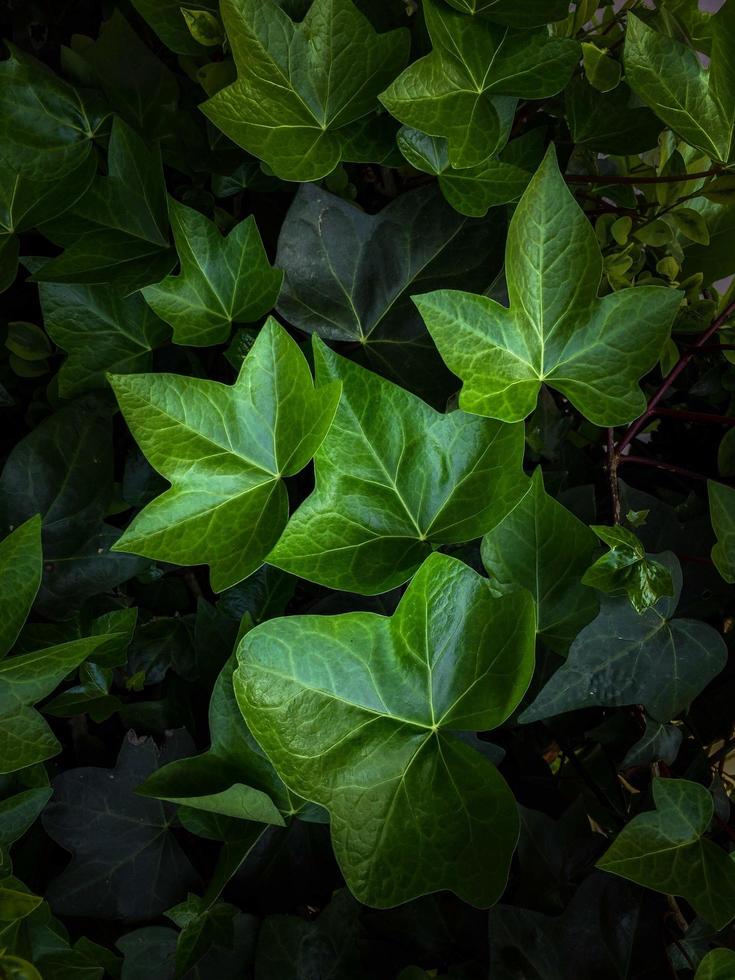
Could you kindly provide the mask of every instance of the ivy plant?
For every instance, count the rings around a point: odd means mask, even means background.
[[[0,975],[23,980],[405,980],[732,979],[735,975],[735,722],[731,652],[735,628],[735,0],[158,0],[65,4],[0,4],[0,412]]]

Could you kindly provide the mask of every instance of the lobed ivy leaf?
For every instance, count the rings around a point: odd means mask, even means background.
[[[682,585],[681,569],[677,559],[669,552],[657,557],[672,575],[673,597],[665,597],[642,613],[636,612],[627,599],[604,598],[598,617],[581,631],[572,645],[567,659],[520,717],[522,724],[541,720],[569,711],[592,706],[617,706],[642,704],[655,720],[668,721],[682,711],[724,667],[727,660],[727,648],[721,635],[712,627],[700,621],[672,617],[678,603]]]
[[[510,422],[523,419],[533,411],[543,382],[562,393],[580,412],[597,425],[612,426],[632,421],[645,410],[646,400],[637,382],[659,359],[681,299],[681,292],[658,286],[635,286],[597,298],[603,267],[595,232],[565,185],[552,147],[523,195],[511,221],[506,249],[506,270],[510,309],[487,297],[451,290],[442,290],[413,298],[448,367],[463,381],[459,404],[464,410]]]
[[[275,265],[284,270],[284,280],[277,311],[292,325],[326,339],[359,344],[357,356],[369,367],[411,389],[435,397],[436,386],[442,382],[442,362],[409,296],[415,291],[464,284],[480,290],[490,283],[502,266],[496,222],[469,221],[459,216],[442,200],[435,187],[424,187],[402,195],[374,215],[367,214],[352,204],[308,183],[299,189],[281,228]]]
[[[385,908],[440,889],[449,889],[466,901],[484,908],[496,901],[504,889],[519,830],[518,812],[511,792],[493,765],[451,732],[489,730],[503,723],[522,697],[532,675],[535,626],[533,604],[526,593],[493,598],[485,581],[467,566],[447,556],[432,554],[414,576],[393,617],[358,612],[328,617],[290,617],[261,624],[246,636],[238,651],[239,667],[235,675],[236,695],[246,721],[285,782],[292,790],[330,810],[333,848],[353,895],[365,903]]]
[[[711,62],[709,69],[703,68],[695,50],[680,41],[657,32],[634,14],[628,15],[624,57],[626,78],[630,86],[653,111],[685,141],[702,150],[714,160],[726,163],[730,160],[735,129],[735,71],[732,66],[732,50],[735,43],[735,8],[726,3],[713,19]]]
[[[523,428],[474,418],[460,411],[440,414],[409,392],[343,358],[314,337],[314,357],[318,384],[342,383],[342,395],[331,427],[315,456],[316,489],[295,512],[267,561],[286,571],[328,587],[371,595],[387,591],[407,581],[435,545],[463,542],[478,537],[511,508],[523,488]]]
[[[550,37],[546,30],[517,32],[480,18],[469,18],[451,10],[439,0],[425,0],[422,6],[432,44],[431,53],[413,63],[381,94],[380,99],[390,113],[406,125],[427,134],[447,138],[449,164],[456,169],[481,165],[502,148],[507,139],[507,128],[513,116],[516,98],[537,99],[557,94],[563,89],[580,57],[579,44],[571,39]]]
[[[42,564],[41,533],[41,521],[39,516],[34,516],[12,531],[0,544],[0,624],[0,657],[4,657],[12,648],[22,628],[34,602],[41,582]]]
[[[582,579],[584,584],[610,594],[626,593],[636,612],[642,613],[656,603],[661,597],[673,595],[673,582],[669,569],[660,563],[648,557],[642,544],[635,534],[618,524],[612,527],[593,525],[590,529],[611,549],[595,561],[585,572]]]
[[[711,523],[717,540],[711,551],[712,560],[723,579],[730,584],[735,583],[735,489],[714,481],[708,481],[709,502]]]
[[[535,471],[528,487],[514,506],[482,539],[481,551],[483,564],[489,575],[491,589],[501,595],[521,588],[530,592],[536,604],[538,634],[548,647],[560,653],[565,653],[578,633],[598,612],[598,604],[595,594],[579,582],[595,546],[595,539],[590,530],[569,511],[545,492],[541,467]]]
[[[656,810],[637,815],[620,832],[611,846],[597,863],[598,868],[628,879],[654,891],[684,897],[699,915],[720,931],[735,917],[735,864],[728,854],[704,836],[714,815],[714,806],[711,794],[701,785],[687,780],[655,778],[653,782],[653,794]]]
[[[83,196],[69,216],[44,227],[44,234],[66,250],[44,264],[30,281],[76,283],[114,283],[120,290],[131,292],[166,275],[174,265],[175,256],[168,242],[165,187],[159,148],[151,150],[132,128],[116,116],[113,123],[108,152],[108,176],[98,176],[87,193]]]
[[[655,721],[646,717],[644,732],[640,739],[629,749],[620,765],[621,770],[637,766],[644,766],[661,761],[668,765],[672,765],[677,756],[683,737],[680,726]]]
[[[57,76],[45,65],[9,43],[11,57],[0,62],[0,155],[3,167],[15,172],[19,178],[43,182],[54,181],[58,190],[58,182],[65,179],[80,168],[93,154],[93,141],[100,134],[109,114],[101,102],[85,98],[70,84]]]
[[[231,139],[267,163],[277,176],[287,180],[306,181],[319,179],[330,173],[342,159],[374,160],[374,148],[361,129],[361,120],[378,109],[377,95],[405,64],[408,54],[408,33],[400,29],[379,35],[350,0],[313,0],[304,20],[296,25],[275,0],[222,0],[221,13],[238,72],[237,81],[218,92],[200,107],[207,117]]]
[[[253,215],[246,218],[223,237],[215,224],[197,211],[169,198],[168,213],[181,267],[178,276],[172,275],[141,290],[145,301],[160,318],[173,327],[174,343],[196,346],[208,346],[225,342],[229,337],[233,323],[253,322],[266,313],[275,305],[284,274],[270,267]]]
[[[114,548],[177,564],[209,564],[213,589],[220,592],[247,577],[261,565],[286,524],[289,503],[282,478],[299,472],[310,461],[332,421],[339,397],[339,383],[315,389],[304,355],[273,318],[266,322],[232,386],[210,381],[167,374],[114,376],[111,381],[127,424],[151,465],[171,483],[171,488],[151,502],[137,515]]]

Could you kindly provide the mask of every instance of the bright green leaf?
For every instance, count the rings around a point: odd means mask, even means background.
[[[510,510],[524,486],[522,473],[523,429],[475,418],[460,411],[440,414],[411,393],[335,354],[315,337],[314,353],[318,383],[342,381],[342,395],[333,424],[315,457],[316,489],[293,515],[268,561],[284,570],[335,589],[341,589],[369,595],[384,592],[406,581],[436,545],[467,541],[480,536]]]
[[[484,19],[470,18],[450,10],[438,0],[425,0],[423,7],[433,47],[432,52],[409,66],[380,97],[388,110],[405,125],[448,140],[449,163],[455,168],[474,167],[483,163],[502,147],[508,137],[503,117],[515,98],[538,99],[556,94],[564,87],[580,57],[580,50],[576,41],[550,37],[546,30],[517,32],[495,25]]]
[[[728,924],[735,915],[735,865],[726,852],[703,836],[709,827],[714,811],[712,796],[702,785],[682,779],[658,779],[653,780],[653,793],[656,810],[637,815],[618,835],[612,845],[598,862],[597,866],[657,892],[684,897],[698,914],[718,930]]]
[[[623,67],[605,50],[600,48],[594,43],[582,42],[583,64],[586,77],[592,86],[599,91],[604,93],[613,90],[620,82]]]
[[[174,328],[174,343],[196,346],[206,346],[222,343],[228,339],[233,323],[254,322],[274,306],[281,285],[282,273],[270,267],[254,218],[250,216],[235,226],[224,238],[213,223],[199,212],[169,198],[169,217],[181,265],[180,273],[142,290],[143,297],[158,316]]]
[[[223,43],[225,38],[222,25],[217,15],[207,10],[182,7],[181,11],[190,32],[195,41],[204,46],[219,46]]]
[[[451,732],[487,730],[499,726],[516,706],[531,679],[535,629],[533,604],[525,593],[493,599],[485,580],[457,560],[437,554],[430,556],[413,579],[392,619],[365,612],[331,617],[290,617],[261,624],[245,637],[238,652],[239,668],[235,675],[236,695],[246,721],[288,786],[330,810],[333,847],[349,887],[360,901],[385,908],[440,889],[448,889],[481,908],[493,904],[504,889],[520,826],[515,800],[495,767]]]
[[[600,557],[585,573],[582,580],[584,584],[609,594],[627,594],[636,612],[641,613],[655,605],[660,598],[673,595],[674,589],[670,571],[662,564],[648,557],[641,542],[633,533],[618,525],[611,527],[595,525],[590,528],[604,542],[609,546],[610,551]]]
[[[316,180],[329,174],[344,157],[346,144],[363,118],[378,109],[377,95],[403,67],[407,57],[408,33],[401,30],[378,35],[350,0],[314,0],[303,22],[296,25],[275,0],[222,0],[222,17],[238,71],[238,80],[217,93],[200,107],[210,120],[234,141],[264,161],[283,179],[301,181]]]
[[[656,363],[667,338],[682,294],[659,286],[639,286],[597,298],[603,261],[593,229],[567,189],[551,149],[523,195],[511,222],[506,252],[506,273],[510,303],[509,310],[490,298],[447,289],[413,298],[448,367],[465,382],[459,398],[463,410],[508,421],[520,421],[533,411],[543,382],[563,393],[581,413],[598,425],[617,425],[633,420],[643,412],[647,403],[637,381]]]
[[[288,511],[287,493],[281,478],[298,473],[313,456],[332,420],[339,395],[338,383],[315,390],[304,356],[282,327],[271,318],[261,331],[233,386],[175,375],[117,375],[111,381],[127,423],[152,466],[173,485],[143,509],[114,548],[177,564],[210,564],[213,588],[218,592],[235,584],[260,567],[285,525]]]
[[[133,7],[147,22],[165,45],[178,55],[194,55],[201,54],[203,50],[202,46],[192,35],[183,14],[181,0],[131,0]],[[196,0],[196,10],[206,10],[216,16],[218,10],[218,0]]]

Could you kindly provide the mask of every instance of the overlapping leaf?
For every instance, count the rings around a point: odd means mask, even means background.
[[[647,403],[637,382],[658,360],[681,299],[680,292],[658,286],[637,286],[597,298],[603,264],[594,231],[567,189],[551,149],[525,192],[511,221],[505,256],[510,309],[486,297],[443,289],[414,299],[447,365],[463,382],[459,405],[467,411],[512,422],[526,417],[534,408],[543,382],[563,393],[582,414],[598,425],[618,425],[641,415]]]
[[[449,889],[474,905],[490,906],[503,891],[519,827],[515,801],[494,766],[451,732],[486,730],[501,724],[522,697],[532,673],[535,626],[531,597],[521,593],[494,599],[485,581],[465,565],[447,556],[431,555],[416,574],[392,619],[364,612],[328,617],[290,617],[262,624],[246,636],[238,652],[239,667],[235,675],[236,694],[247,723],[289,787],[330,810],[333,846],[349,887],[360,901],[386,907],[438,889]]]
[[[658,892],[682,896],[707,921],[720,930],[735,916],[735,864],[725,851],[703,836],[707,832],[714,813],[713,797],[703,786],[686,780],[657,778],[653,782],[653,793],[656,810],[640,814],[626,825],[598,863],[598,867]]]
[[[472,417],[460,411],[440,414],[409,392],[335,354],[315,337],[314,352],[318,383],[342,381],[343,393],[332,425],[315,457],[316,489],[294,514],[268,561],[280,568],[329,587],[371,595],[389,590],[407,580],[435,545],[467,541],[478,537],[511,509],[526,482],[521,469],[523,431],[521,426],[509,426]]]
[[[253,322],[274,306],[281,285],[282,273],[270,268],[255,221],[252,216],[239,223],[223,238],[215,224],[197,211],[170,198],[168,211],[181,266],[180,273],[141,290],[145,300],[158,316],[174,328],[174,343],[198,346],[206,346],[221,343],[228,339],[233,323]]]
[[[35,515],[10,533],[0,544],[0,657],[4,656],[12,649],[29,613],[41,582],[42,557],[41,546],[41,520]]]
[[[310,461],[332,420],[339,395],[338,383],[315,390],[304,356],[274,319],[264,325],[233,386],[167,374],[116,376],[111,380],[127,423],[152,466],[173,485],[143,509],[118,542],[115,548],[178,564],[210,564],[213,588],[219,591],[235,584],[260,567],[286,523],[289,503],[282,478],[298,472]]]
[[[709,493],[710,515],[713,529],[717,538],[717,542],[712,549],[712,559],[723,578],[729,583],[735,582],[735,489],[719,483],[709,481],[708,485]]]
[[[695,50],[678,40],[660,33],[632,14],[628,17],[625,48],[625,70],[628,83],[662,120],[690,144],[704,151],[715,161],[728,162],[731,157],[735,130],[735,69],[732,62],[732,51],[735,44],[735,8],[725,3],[713,20],[711,60],[709,69],[703,68]]]
[[[564,653],[579,632],[597,613],[598,603],[593,591],[580,583],[595,546],[595,537],[584,524],[545,492],[542,471],[538,467],[530,484],[516,504],[484,537],[482,543],[482,560],[490,578],[491,588],[502,595],[522,587],[531,593],[536,603],[539,635],[551,649]]]
[[[642,613],[637,613],[626,598],[603,598],[601,610],[597,618],[580,632],[571,647],[568,658],[547,683],[535,700],[521,715],[521,720],[527,723],[584,707],[642,704],[654,719],[667,722],[684,709],[725,666],[728,652],[721,635],[711,626],[700,621],[673,617],[681,593],[682,579],[679,563],[671,553],[664,553],[657,558],[670,572],[673,582],[673,598],[665,597]]]
[[[556,94],[564,87],[580,57],[579,45],[573,40],[550,37],[546,30],[517,32],[509,28],[497,26],[485,19],[465,17],[438,0],[425,0],[423,8],[433,47],[430,54],[411,64],[380,97],[390,112],[404,124],[427,134],[447,138],[449,163],[456,168],[477,167],[501,149],[506,140],[517,98],[536,99]]]
[[[209,119],[238,144],[268,163],[277,175],[288,180],[316,180],[331,172],[342,159],[363,160],[362,143],[370,159],[375,159],[375,149],[359,122],[378,108],[377,95],[404,66],[408,53],[408,33],[400,30],[378,35],[350,0],[314,0],[303,22],[296,25],[275,0],[222,0],[222,17],[238,71],[238,80],[216,94],[201,107]]]

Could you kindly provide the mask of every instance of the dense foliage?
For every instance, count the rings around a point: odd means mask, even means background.
[[[3,0],[0,11],[7,50],[0,64],[0,397],[3,465],[0,488],[0,977],[18,980],[422,980],[733,980],[735,976],[735,672],[732,661],[735,609],[735,0],[249,0],[76,0]]]

